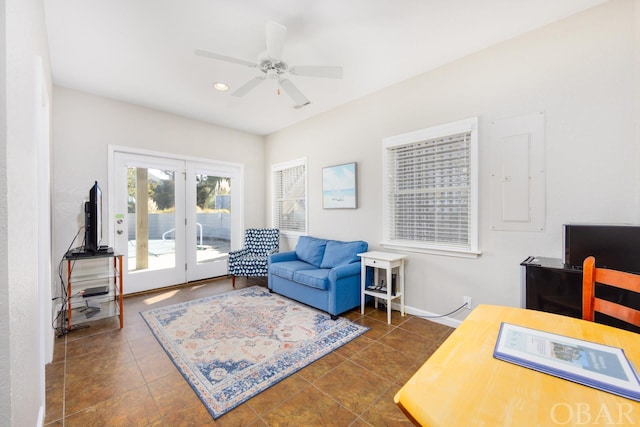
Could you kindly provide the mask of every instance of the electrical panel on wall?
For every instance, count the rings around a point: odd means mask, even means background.
[[[490,168],[491,210],[491,230],[526,231],[544,231],[546,210],[545,179],[545,112],[537,112],[510,118],[496,120],[491,123],[491,164]]]

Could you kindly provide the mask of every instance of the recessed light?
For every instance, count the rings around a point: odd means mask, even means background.
[[[229,88],[230,87],[226,84],[221,82],[217,82],[213,84],[213,86],[216,90],[223,91],[227,91]]]

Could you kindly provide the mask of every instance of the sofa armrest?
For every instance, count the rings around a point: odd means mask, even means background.
[[[268,262],[269,264],[277,262],[294,261],[298,259],[295,251],[291,251],[287,252],[282,252],[271,254],[268,257]]]
[[[231,262],[249,253],[249,250],[246,248],[241,248],[243,249],[228,252],[228,258],[230,262]]]
[[[332,268],[329,273],[329,278],[333,283],[340,279],[347,277],[361,274],[361,262],[355,262],[348,264]]]

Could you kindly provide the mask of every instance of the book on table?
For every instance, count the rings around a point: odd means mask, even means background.
[[[626,356],[623,349],[502,322],[494,351],[495,358],[509,362],[631,399],[640,402],[640,380],[637,372]]]

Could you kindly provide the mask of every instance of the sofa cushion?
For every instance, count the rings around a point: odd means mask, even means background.
[[[345,242],[331,240],[327,242],[323,259],[320,266],[322,268],[332,268],[361,260],[357,255],[359,253],[366,252],[368,247],[367,243],[363,241],[359,241]]]
[[[310,287],[322,290],[327,290],[329,287],[329,269],[314,269],[312,270],[300,270],[293,273],[293,281]]]
[[[293,280],[294,272],[301,270],[306,270],[313,269],[316,267],[308,263],[301,261],[298,260],[294,261],[288,261],[272,263],[270,266],[270,272],[275,275],[284,278],[288,280]]]
[[[310,236],[300,236],[297,243],[295,251],[298,258],[299,259],[316,267],[319,267],[322,262],[323,257],[327,240],[315,238]]]

